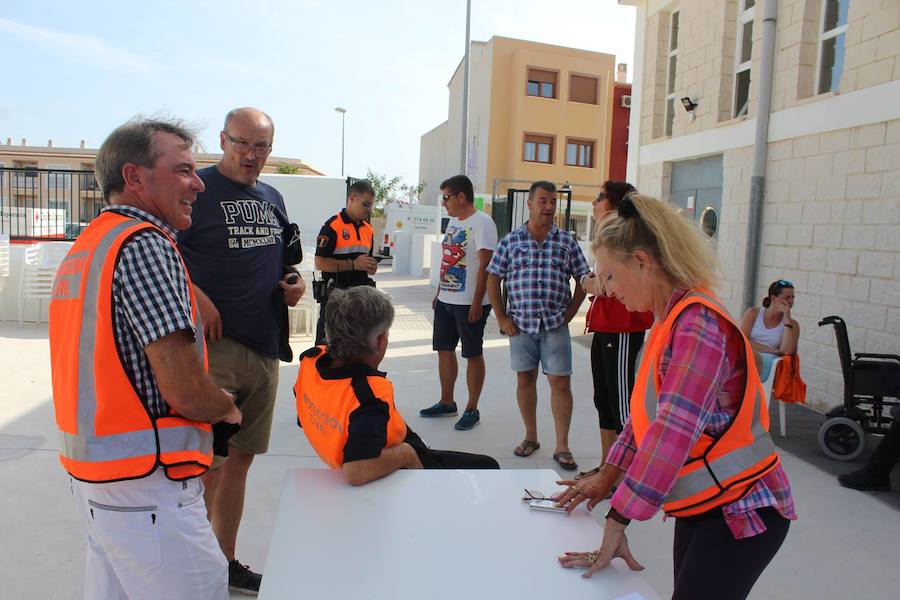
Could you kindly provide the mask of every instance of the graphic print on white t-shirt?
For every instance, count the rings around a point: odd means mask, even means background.
[[[466,253],[471,232],[471,228],[448,224],[442,244],[442,254],[440,278],[440,289],[443,290],[462,293],[466,291],[467,273]]]
[[[480,250],[495,250],[497,245],[496,225],[490,216],[480,211],[476,212],[463,220],[453,217],[448,223],[442,243],[442,255],[438,299],[444,303],[456,305],[471,305],[481,268]],[[488,306],[489,300],[485,293],[481,303]]]

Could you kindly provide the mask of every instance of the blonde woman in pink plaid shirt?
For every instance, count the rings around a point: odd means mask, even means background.
[[[630,551],[624,531],[631,519],[646,520],[665,509],[682,468],[702,434],[717,439],[727,431],[743,402],[748,373],[744,336],[735,322],[707,306],[694,303],[679,312],[658,362],[658,405],[639,445],[629,419],[598,474],[589,478],[559,482],[570,487],[557,496],[559,504],[571,510],[586,500],[589,510],[606,497],[616,480],[623,477],[611,499],[601,546],[593,552],[570,552],[558,559],[563,567],[587,568],[586,578],[619,556],[634,570],[644,569]],[[679,301],[692,291],[716,288],[716,261],[714,251],[699,229],[676,213],[671,205],[633,193],[621,202],[617,212],[598,224],[593,245],[600,278],[609,294],[621,300],[630,311],[652,311],[659,327]],[[676,517],[674,541],[674,600],[744,599],[785,540],[791,519],[797,519],[787,476],[779,463],[754,483],[744,496],[701,513]]]

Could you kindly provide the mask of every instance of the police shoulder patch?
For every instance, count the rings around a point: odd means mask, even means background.
[[[327,235],[321,235],[317,236],[317,245],[318,247],[323,248],[327,246],[329,239]]]

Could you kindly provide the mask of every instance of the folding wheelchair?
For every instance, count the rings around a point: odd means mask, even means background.
[[[818,443],[823,452],[832,459],[851,462],[865,450],[866,433],[886,434],[893,419],[887,414],[893,406],[900,406],[900,355],[891,354],[851,353],[845,321],[841,317],[832,315],[824,318],[818,325],[830,325],[834,327],[844,383],[843,403],[827,413],[827,418],[818,431]]]

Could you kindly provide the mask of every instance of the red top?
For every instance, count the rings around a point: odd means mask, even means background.
[[[654,319],[652,312],[631,312],[621,302],[614,298],[603,296],[592,296],[586,319],[586,330],[592,332],[615,333],[628,333],[645,331],[652,326]]]

